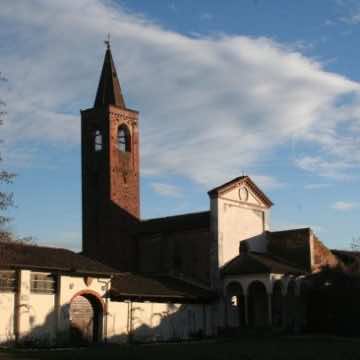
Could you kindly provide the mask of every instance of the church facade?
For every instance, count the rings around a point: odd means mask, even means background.
[[[4,343],[19,342],[30,342],[64,343],[104,341],[114,342],[137,341],[162,341],[214,336],[227,331],[240,332],[249,328],[271,328],[278,330],[300,331],[306,328],[306,278],[326,267],[333,268],[343,265],[341,259],[321,242],[310,228],[296,229],[274,232],[270,231],[270,210],[273,204],[263,191],[247,176],[238,177],[209,191],[209,209],[202,212],[145,220],[140,217],[139,113],[126,107],[111,52],[108,45],[93,108],[81,112],[82,188],[83,222],[83,251],[79,254],[63,249],[14,244],[0,244],[0,341]]]

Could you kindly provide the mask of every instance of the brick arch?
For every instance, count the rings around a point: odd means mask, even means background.
[[[227,328],[240,328],[244,326],[246,322],[246,315],[245,294],[243,285],[239,281],[233,280],[225,286],[224,292],[225,300],[226,320],[225,324]]]
[[[89,295],[95,297],[98,301],[101,306],[103,312],[106,313],[106,304],[100,295],[96,291],[88,289],[84,290],[81,290],[75,293],[71,298],[69,303],[70,303],[78,296],[84,296]]]
[[[225,295],[227,295],[230,293],[239,294],[243,295],[244,293],[244,287],[240,281],[233,280],[229,282],[228,282],[225,287]]]
[[[249,315],[249,325],[255,328],[267,327],[269,320],[269,307],[268,290],[266,285],[263,281],[257,280],[253,280],[248,286],[248,297],[249,305],[248,309]]]
[[[78,345],[83,345],[92,343],[102,341],[103,337],[103,321],[106,307],[101,297],[97,292],[90,290],[82,290],[74,294],[71,299],[69,305],[71,343]]]

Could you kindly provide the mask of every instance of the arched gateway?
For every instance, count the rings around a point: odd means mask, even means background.
[[[70,315],[71,337],[72,343],[81,343],[83,344],[101,341],[102,337],[102,330],[103,308],[101,300],[96,296],[90,293],[83,293],[74,296],[70,303]]]

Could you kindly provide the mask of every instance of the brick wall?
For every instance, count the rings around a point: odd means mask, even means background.
[[[300,269],[310,271],[311,267],[311,259],[310,236],[310,229],[306,228],[307,229],[297,229],[284,231],[272,232],[268,232],[269,241],[268,246],[268,251],[274,255],[279,257],[287,261]]]
[[[195,280],[205,283],[209,283],[209,275],[210,265],[209,261],[210,243],[210,233],[208,228],[197,229],[148,235],[144,235],[137,239],[138,245],[138,251],[137,255],[138,263],[138,271],[148,273],[164,273]]]
[[[139,165],[138,114],[133,111],[117,108],[113,106],[90,109],[82,112],[82,184],[83,206],[83,250],[88,256],[106,263],[123,271],[129,271],[134,270],[135,256],[136,252],[135,245],[130,234],[130,228],[139,221],[140,210],[139,197]],[[131,138],[131,152],[120,152],[117,146],[117,134],[118,128],[122,123],[129,127]],[[94,133],[98,129],[102,135],[102,151],[94,151]]]
[[[334,267],[338,265],[339,261],[335,255],[331,253],[331,251],[314,235],[316,234],[312,234],[313,247],[313,253],[312,260],[313,258],[312,267],[312,271],[317,271],[321,270],[321,268],[325,266]]]

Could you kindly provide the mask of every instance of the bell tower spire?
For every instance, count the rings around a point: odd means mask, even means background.
[[[82,165],[83,248],[85,254],[123,271],[132,271],[135,263],[135,244],[131,236],[132,227],[140,220],[139,185],[139,147],[138,112],[127,108],[125,104],[111,51],[109,39],[105,42],[107,47],[96,96],[93,108],[81,111]]]
[[[123,109],[126,108],[119,81],[111,52],[110,41],[109,35],[105,43],[107,47],[101,74],[96,95],[94,105],[95,109],[96,108],[109,105],[113,105]]]

